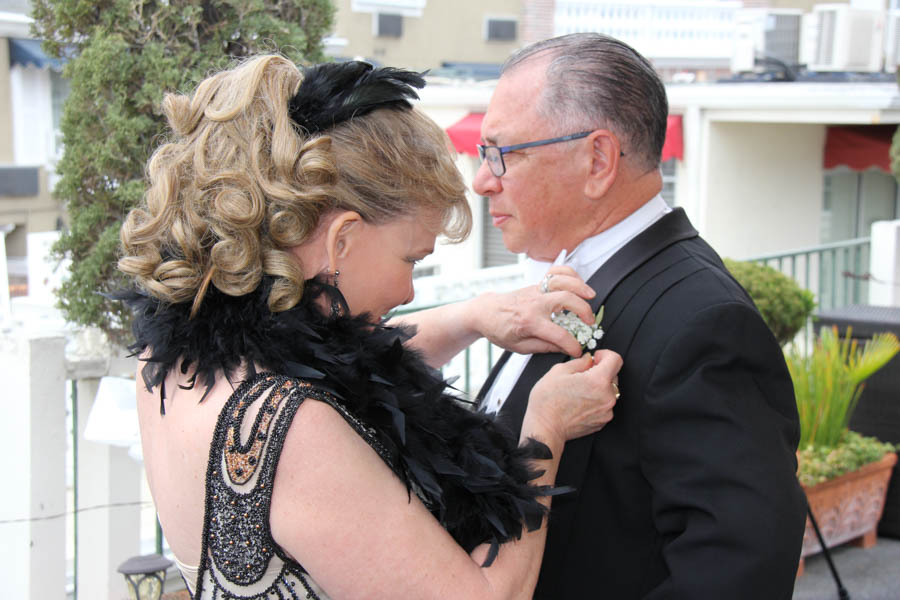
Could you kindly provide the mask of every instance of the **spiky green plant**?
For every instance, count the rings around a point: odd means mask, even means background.
[[[900,349],[900,340],[892,333],[875,334],[862,348],[851,337],[850,328],[842,340],[835,328],[821,330],[811,353],[803,355],[797,350],[790,352],[786,357],[794,386],[801,426],[800,448],[804,449],[811,445],[832,448],[839,444],[848,428],[848,424],[863,389],[863,382],[893,358]]]

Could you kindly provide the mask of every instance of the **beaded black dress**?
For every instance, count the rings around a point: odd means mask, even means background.
[[[329,394],[302,380],[261,372],[243,383],[224,405],[218,421],[211,449],[206,481],[206,497],[202,557],[195,583],[191,586],[195,598],[214,598],[225,600],[236,598],[283,599],[301,598],[327,600],[324,593],[300,565],[284,554],[275,542],[269,527],[269,519],[274,479],[286,435],[297,410],[304,400],[311,398],[330,404],[364,440],[387,462],[388,456],[374,433]],[[251,407],[256,409],[255,417],[251,416]]]
[[[343,303],[338,292],[318,280],[309,280],[301,303],[288,311],[270,312],[266,300],[273,281],[266,278],[254,293],[239,297],[226,296],[212,287],[198,312],[192,316],[190,303],[166,304],[139,291],[121,295],[134,311],[135,352],[143,354],[142,376],[147,389],[160,389],[160,412],[164,415],[165,375],[180,363],[183,373],[194,372],[191,384],[205,385],[208,392],[220,372],[229,378],[245,365],[260,365],[264,372],[251,371],[222,408],[212,443],[206,481],[206,504],[201,559],[195,584],[195,598],[233,599],[326,598],[310,576],[275,544],[268,523],[274,477],[284,439],[299,405],[308,397],[325,402],[336,410],[422,502],[466,552],[485,542],[492,546],[485,564],[493,562],[500,543],[519,538],[524,528],[538,528],[547,510],[536,498],[566,491],[528,484],[539,475],[530,461],[549,458],[549,449],[533,439],[523,444],[484,414],[465,408],[459,398],[447,392],[449,384],[403,343],[412,332],[371,323],[365,316],[323,316],[318,299],[324,293]]]

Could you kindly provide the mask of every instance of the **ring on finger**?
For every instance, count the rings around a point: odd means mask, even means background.
[[[547,293],[550,291],[549,286],[550,280],[555,276],[551,273],[547,273],[541,281],[539,288],[542,293]]]
[[[618,386],[616,382],[611,382],[614,392],[615,396],[614,396],[617,401],[620,397],[620,391]]]

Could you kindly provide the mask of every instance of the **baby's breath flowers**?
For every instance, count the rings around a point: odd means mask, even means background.
[[[568,311],[563,311],[559,313],[552,313],[551,318],[554,323],[562,327],[572,334],[581,345],[584,350],[592,351],[596,349],[598,342],[602,339],[604,332],[600,324],[603,316],[604,307],[602,305],[596,314],[593,326],[585,323],[576,315]]]

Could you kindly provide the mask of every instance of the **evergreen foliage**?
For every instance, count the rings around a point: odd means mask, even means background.
[[[54,247],[55,259],[71,258],[69,276],[58,292],[59,305],[68,320],[77,324],[98,326],[119,342],[129,321],[126,309],[101,294],[122,288],[124,281],[115,268],[119,242],[118,231],[125,214],[138,202],[144,191],[144,167],[152,151],[164,140],[165,122],[158,107],[166,91],[188,92],[210,72],[229,66],[236,59],[263,52],[280,52],[298,64],[322,61],[322,39],[331,29],[334,10],[329,0],[33,0],[34,35],[44,40],[44,50],[50,55],[68,59],[63,75],[72,82],[61,125],[65,150],[58,167],[60,179],[54,192],[68,212],[68,228]]]
[[[805,324],[815,307],[814,297],[811,292],[800,287],[793,279],[770,267],[756,263],[724,259],[725,266],[733,276],[746,290],[756,305],[766,323],[782,346],[791,341]]]
[[[892,140],[889,152],[891,169],[893,175],[898,182],[900,182],[900,126],[898,126],[897,130],[895,130]]]
[[[896,180],[900,183],[900,127],[899,125],[892,138],[892,142],[889,150],[891,170]],[[900,67],[899,66],[896,72],[898,84],[900,86]]]

